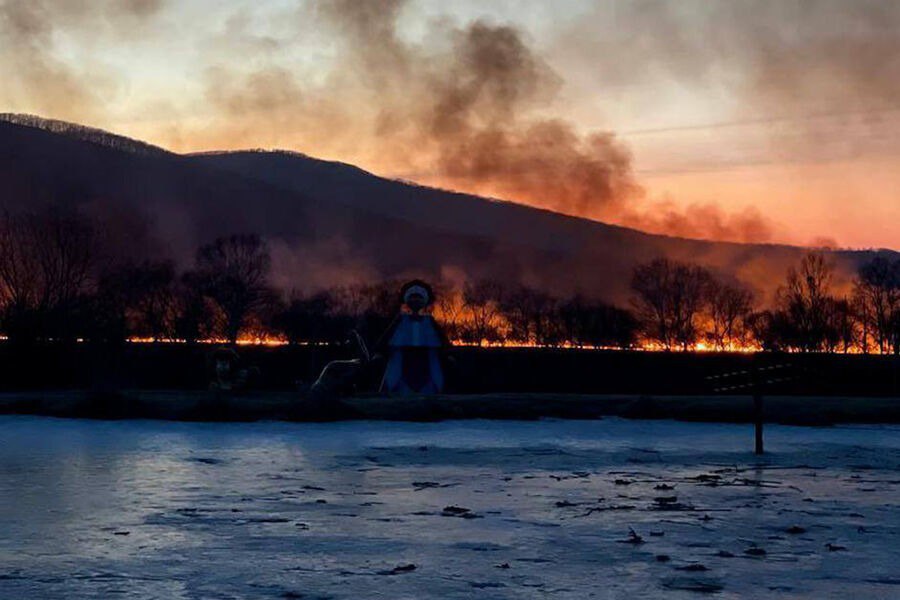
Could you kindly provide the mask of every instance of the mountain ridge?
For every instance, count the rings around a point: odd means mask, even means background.
[[[197,245],[217,236],[240,231],[258,233],[271,239],[276,277],[284,288],[313,289],[351,281],[417,276],[436,278],[493,278],[508,284],[522,283],[557,293],[583,293],[619,301],[626,298],[633,265],[661,256],[700,263],[753,285],[765,295],[773,293],[788,266],[797,262],[807,248],[782,244],[745,244],[664,236],[498,200],[380,177],[357,166],[284,150],[219,151],[178,154],[122,136],[59,121],[26,119],[23,125],[0,117],[0,184],[6,192],[2,205],[9,210],[42,203],[70,204],[97,218],[127,222],[135,231],[119,236],[133,245],[148,247],[188,265]],[[831,252],[847,280],[857,265],[877,252],[844,250]],[[39,127],[50,122],[52,131]]]
[[[38,129],[52,133],[67,136],[97,144],[142,154],[176,154],[161,147],[146,142],[98,128],[61,120],[45,118],[37,115],[22,113],[0,113],[0,121],[16,125]]]

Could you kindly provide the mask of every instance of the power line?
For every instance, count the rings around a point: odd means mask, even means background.
[[[732,160],[718,161],[713,158],[704,160],[698,159],[694,162],[669,168],[662,167],[656,168],[640,168],[635,170],[636,174],[643,176],[666,176],[726,172],[769,166],[800,166],[805,165],[814,166],[832,164],[851,158],[863,159],[867,156],[897,156],[896,152],[879,154],[861,155],[849,154],[845,155],[797,157],[791,158],[768,157],[764,156],[745,158],[741,160]]]
[[[710,130],[773,124],[785,122],[807,121],[825,118],[852,116],[862,116],[900,112],[900,106],[854,111],[839,111],[772,117],[734,121],[727,121],[701,124],[630,130],[616,132],[618,136],[637,136],[672,133],[685,131]]]

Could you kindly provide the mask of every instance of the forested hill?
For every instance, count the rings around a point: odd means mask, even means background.
[[[771,293],[789,265],[797,261],[805,249],[787,246],[722,243],[659,236],[515,204],[382,178],[350,165],[319,160],[297,153],[256,151],[178,155],[142,142],[90,128],[32,117],[0,116],[0,199],[5,209],[20,210],[51,202],[72,206],[97,219],[121,246],[121,255],[169,256],[188,264],[197,245],[220,235],[236,232],[260,233],[271,242],[277,284],[286,289],[312,289],[357,281],[410,276],[488,278],[507,283],[523,283],[560,294],[579,292],[621,302],[626,296],[633,265],[662,255],[701,263]],[[845,274],[872,253],[839,251],[835,256]]]

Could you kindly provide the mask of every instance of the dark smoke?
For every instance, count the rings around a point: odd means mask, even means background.
[[[505,198],[574,215],[612,221],[640,223],[639,211],[632,201],[644,195],[633,174],[629,150],[609,132],[581,133],[571,122],[551,116],[552,103],[562,85],[562,78],[535,52],[526,36],[515,27],[481,21],[460,25],[444,21],[434,23],[422,42],[403,38],[397,23],[415,6],[404,0],[324,0],[301,7],[295,17],[304,23],[311,20],[326,33],[335,48],[325,80],[312,82],[276,58],[289,41],[257,34],[247,13],[231,14],[221,38],[209,42],[210,57],[230,52],[239,60],[224,60],[206,69],[207,101],[219,111],[211,127],[194,130],[187,124],[168,134],[171,138],[226,147],[284,145],[366,165],[380,172],[408,177],[424,183]],[[101,0],[89,3],[60,0],[3,0],[0,4],[0,39],[3,43],[0,72],[9,84],[2,97],[13,104],[27,103],[34,112],[84,122],[102,121],[122,86],[122,74],[111,72],[106,65],[71,61],[56,46],[60,32],[87,46],[96,38],[125,40],[154,34],[146,25],[165,8],[164,0]],[[658,228],[676,220],[680,226],[666,231],[702,237],[717,236],[725,230],[716,223],[687,225],[698,219],[694,216],[646,216]]]
[[[448,50],[440,54],[403,42],[398,35],[396,24],[405,2],[391,1],[373,9],[377,3],[327,2],[326,15],[339,31],[352,34],[345,58],[361,74],[369,74],[368,87],[375,90],[386,84],[405,89],[419,89],[398,105],[387,100],[379,119],[388,125],[408,118],[418,146],[431,149],[423,168],[432,183],[512,199],[572,214],[602,218],[607,216],[639,190],[633,179],[630,155],[609,133],[581,136],[569,122],[534,115],[554,97],[562,81],[546,62],[531,50],[521,32],[512,27],[479,21],[443,32]],[[390,134],[381,126],[377,134]]]
[[[298,140],[310,140],[330,148],[346,160],[344,136],[369,148],[357,149],[353,158],[382,172],[406,173],[422,182],[516,200],[563,212],[599,218],[611,216],[640,190],[634,179],[628,150],[609,133],[582,135],[569,122],[537,114],[554,98],[562,82],[557,74],[529,46],[522,33],[513,27],[477,21],[464,26],[437,26],[424,46],[401,39],[396,23],[408,4],[399,0],[375,2],[332,1],[317,3],[313,10],[323,25],[338,36],[338,52],[326,83],[314,88],[290,76],[286,70],[269,66],[248,74],[218,70],[208,73],[208,98],[250,131],[267,131],[261,122],[277,114],[296,128]]]
[[[660,201],[652,204],[650,208],[641,212],[627,211],[619,218],[622,224],[645,231],[682,237],[732,241],[748,243],[759,243],[770,242],[773,237],[773,225],[759,211],[751,207],[743,210],[727,213],[717,204],[692,204],[684,208],[675,206],[670,202]]]
[[[207,138],[209,144],[279,145],[287,142],[300,149],[356,163],[382,173],[396,174],[427,184],[508,199],[564,213],[645,228],[674,235],[742,241],[766,241],[771,235],[769,224],[759,215],[728,215],[712,207],[694,207],[684,211],[646,199],[633,171],[630,151],[612,132],[581,133],[569,120],[547,116],[563,83],[558,73],[533,50],[526,36],[515,27],[482,21],[459,25],[444,21],[434,24],[422,43],[403,38],[397,24],[413,6],[404,0],[357,1],[317,1],[311,10],[317,24],[337,41],[326,80],[313,85],[274,61],[248,73],[240,67],[210,69],[207,73],[207,99],[221,110],[226,127]],[[234,24],[233,40],[255,39]]]

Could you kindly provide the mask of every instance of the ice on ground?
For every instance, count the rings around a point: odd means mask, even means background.
[[[589,421],[285,424],[208,424],[80,421],[5,416],[0,419],[0,598],[658,598],[837,597],[900,598],[900,434],[900,428],[888,426],[813,428],[770,426],[765,434],[769,455],[754,457],[750,426],[615,420]]]

